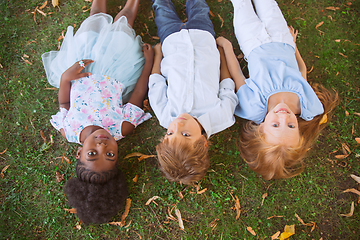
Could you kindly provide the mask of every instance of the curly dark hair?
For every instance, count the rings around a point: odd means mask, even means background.
[[[82,163],[80,159],[77,161],[76,168],[76,174],[79,179],[86,182],[93,183],[104,183],[108,181],[114,177],[118,172],[118,170],[117,165],[115,168],[108,171],[102,172],[98,172],[92,171],[86,168],[86,165]]]
[[[69,205],[76,208],[77,215],[82,222],[86,225],[92,223],[97,224],[106,223],[121,210],[124,206],[125,201],[128,195],[128,191],[126,181],[124,176],[120,170],[118,170],[117,174],[110,180],[104,183],[91,183],[83,181],[75,177],[68,180],[64,189],[64,192],[67,196]]]

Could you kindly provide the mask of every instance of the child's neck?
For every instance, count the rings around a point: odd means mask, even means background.
[[[91,125],[86,127],[81,131],[80,136],[80,142],[83,143],[87,137],[93,133],[95,131],[99,129],[101,129],[101,127],[93,125]]]
[[[288,105],[291,110],[294,114],[299,114],[301,113],[301,109],[299,97],[298,98],[297,94],[290,92],[279,92],[281,93],[277,93],[270,96],[268,100],[267,112],[271,109],[275,107],[276,105],[280,103],[284,103]]]

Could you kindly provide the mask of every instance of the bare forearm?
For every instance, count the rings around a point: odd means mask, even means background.
[[[307,72],[306,65],[296,45],[295,50],[295,55],[296,59],[299,69],[300,72],[305,80],[307,80]]]
[[[145,63],[144,67],[132,94],[129,100],[129,103],[131,103],[141,108],[143,104],[143,101],[147,93],[148,89],[148,82],[151,71],[152,66],[152,62],[151,60],[147,60]]]
[[[155,53],[154,60],[154,61],[151,74],[161,74],[161,65],[162,55],[158,54]]]
[[[218,50],[220,54],[220,81],[227,78],[231,78],[231,77],[227,64],[224,52],[224,49],[222,47],[218,46]]]
[[[61,108],[65,108],[65,109],[69,110],[70,106],[70,95],[71,85],[71,81],[61,81],[60,84],[58,95],[59,109]]]

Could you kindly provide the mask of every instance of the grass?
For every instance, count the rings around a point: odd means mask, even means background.
[[[268,239],[278,231],[283,231],[285,225],[295,224],[296,234],[290,239],[357,239],[360,233],[359,195],[342,192],[346,189],[353,188],[359,189],[359,185],[351,178],[350,174],[360,175],[359,163],[360,145],[355,141],[355,137],[360,137],[359,115],[360,111],[359,47],[360,21],[360,1],[304,0],[278,0],[279,5],[289,23],[299,30],[298,46],[310,72],[308,76],[309,81],[318,82],[338,91],[341,101],[329,126],[324,130],[305,161],[307,167],[303,173],[291,179],[271,181],[265,181],[250,170],[241,158],[237,149],[237,139],[244,121],[238,118],[235,125],[211,138],[211,166],[205,178],[200,184],[200,190],[207,188],[203,194],[196,194],[196,189],[169,182],[162,177],[157,167],[156,159],[149,158],[139,162],[137,158],[121,159],[121,166],[127,178],[132,205],[127,220],[128,226],[122,228],[108,224],[84,226],[80,230],[76,229],[77,217],[63,210],[69,208],[63,190],[64,182],[74,175],[76,145],[66,143],[49,122],[49,117],[57,111],[57,92],[47,82],[40,57],[43,52],[57,49],[57,39],[68,25],[75,25],[76,30],[89,13],[82,11],[90,7],[90,3],[83,1],[60,1],[60,8],[53,8],[50,2],[42,10],[47,16],[35,12],[35,24],[33,10],[42,5],[44,1],[0,1],[0,7],[0,124],[0,152],[7,150],[0,155],[0,170],[9,165],[0,181],[0,239]],[[134,133],[119,142],[120,157],[133,152],[155,155],[155,146],[165,131],[154,117],[138,127]],[[240,54],[232,26],[233,11],[231,2],[210,0],[209,4],[216,33],[230,39],[235,47],[236,54]],[[151,8],[151,1],[143,1],[140,6],[138,17],[134,27],[146,43],[156,44],[156,29]],[[180,230],[177,222],[168,219],[168,209],[175,207],[180,210],[184,221],[185,231]],[[352,152],[346,159],[338,159],[334,156],[341,153],[341,143],[347,143]],[[114,15],[125,1],[108,1],[109,14]],[[317,227],[311,232],[311,227],[302,225],[295,217],[296,212],[306,223],[315,222]],[[234,196],[239,197],[241,208],[240,218],[236,219]],[[185,0],[174,1],[180,15],[184,16]],[[53,135],[54,143],[51,147],[45,145],[40,133],[42,131],[48,142]],[[339,214],[348,213],[354,200],[355,210],[352,217],[343,217]],[[156,204],[144,205],[152,196],[160,196]],[[56,171],[64,175],[64,181],[56,182]],[[71,160],[71,165],[61,159],[63,154]],[[250,226],[258,235],[252,235],[246,230]],[[112,220],[117,221],[121,220],[122,211]],[[137,174],[140,178],[135,184],[132,180]],[[325,7],[338,7],[335,11]],[[26,64],[21,57],[33,64]],[[247,67],[243,60],[242,66]]]

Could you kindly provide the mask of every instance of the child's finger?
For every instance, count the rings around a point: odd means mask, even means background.
[[[78,74],[78,78],[87,77],[91,75],[91,73],[90,72],[86,72],[84,73],[80,73]]]

